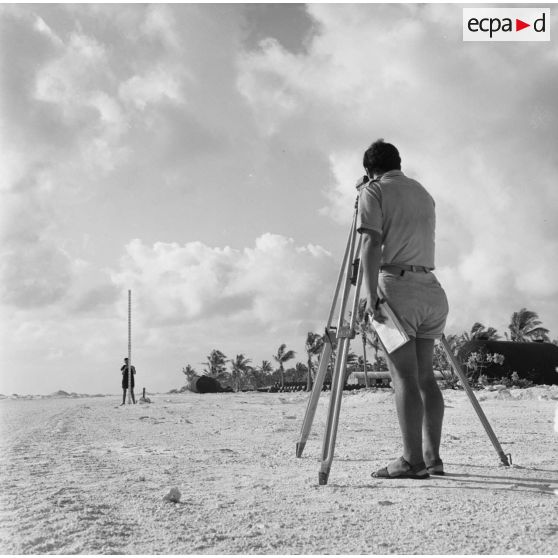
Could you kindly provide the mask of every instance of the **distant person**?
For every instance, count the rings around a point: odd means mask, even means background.
[[[123,400],[121,405],[125,405],[126,396],[126,392],[129,386],[128,369],[128,358],[124,358],[124,365],[121,367],[122,377]],[[131,390],[130,392],[131,398],[134,404],[136,403],[134,393],[135,381],[134,377],[136,373],[135,367],[132,364],[130,367],[132,377],[131,378]]]
[[[396,147],[379,139],[367,149],[362,160],[369,180],[360,190],[358,223],[357,227],[362,236],[361,260],[363,267],[363,284],[367,291],[367,309],[382,322],[381,312],[377,310],[377,285],[411,339],[406,344],[387,355],[395,394],[395,403],[403,441],[402,456],[373,474],[377,478],[428,478],[430,474],[443,474],[443,464],[439,453],[445,402],[433,374],[433,358],[434,342],[442,336],[448,312],[448,302],[444,291],[434,274],[435,222],[435,204],[433,198],[420,183],[406,176],[401,170],[401,159]]]

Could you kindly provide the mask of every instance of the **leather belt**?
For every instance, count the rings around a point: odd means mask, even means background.
[[[404,264],[386,264],[381,266],[380,271],[386,271],[396,273],[403,275],[407,271],[416,272],[420,272],[429,273],[432,269],[428,267],[424,266]]]

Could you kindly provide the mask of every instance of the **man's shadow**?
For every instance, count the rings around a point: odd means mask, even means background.
[[[417,483],[417,487],[429,489],[462,489],[476,490],[483,488],[500,491],[520,490],[522,492],[543,493],[554,494],[555,489],[558,489],[558,471],[533,468],[514,467],[529,472],[535,472],[536,477],[527,477],[507,476],[472,473],[452,473],[450,468],[463,469],[471,468],[471,465],[445,463],[447,471],[444,476],[431,475],[430,479]],[[399,479],[381,479],[380,483],[385,481],[390,482],[390,488],[397,488],[408,489],[408,484],[398,486],[394,483]],[[374,482],[360,485],[359,488],[377,488],[378,484]],[[545,474],[543,478],[539,473]]]
[[[520,468],[528,473],[529,476],[521,477],[471,473],[452,473],[450,464],[446,474],[437,478],[457,481],[457,484],[462,488],[474,488],[474,486],[468,486],[463,484],[468,482],[474,485],[485,485],[495,490],[501,490],[520,489],[524,491],[542,493],[554,493],[553,485],[558,488],[558,471],[530,468]],[[529,473],[535,472],[536,477],[531,477]],[[541,478],[540,473],[546,475]],[[505,487],[498,486],[503,484]]]

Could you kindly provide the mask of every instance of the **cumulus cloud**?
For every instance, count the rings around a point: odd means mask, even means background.
[[[97,40],[82,33],[73,32],[66,45],[58,43],[60,54],[49,63],[43,66],[37,74],[35,95],[38,100],[60,104],[67,111],[72,110],[76,104],[84,103],[84,94],[90,90],[99,88],[107,78],[106,71],[108,64],[106,49]]]
[[[362,166],[362,155],[356,150],[349,152],[342,152],[332,153],[329,158],[330,168],[334,178],[332,185],[325,193],[328,204],[320,209],[321,213],[340,223],[347,224],[351,214],[346,210],[354,206],[357,196],[357,192],[355,185],[358,179],[356,174]],[[365,174],[363,169],[361,176]]]
[[[145,189],[160,181],[162,174],[182,183],[188,164],[206,166],[199,154],[224,145],[224,135],[216,130],[230,130],[222,115],[201,103],[209,85],[213,96],[227,98],[219,78],[227,73],[228,58],[222,59],[220,47],[207,48],[207,58],[200,62],[198,54],[206,40],[205,31],[186,32],[207,20],[203,10],[193,6],[178,11],[166,6],[131,7],[62,6],[26,8],[11,6],[3,8],[0,16],[2,51],[12,53],[2,60],[3,76],[0,118],[3,130],[0,140],[0,191],[5,194],[1,202],[5,282],[3,299],[11,303],[32,305],[34,301],[55,301],[71,290],[74,262],[83,257],[73,236],[79,224],[79,214],[87,203],[101,205],[105,199],[127,198],[131,182]],[[236,41],[234,22],[228,20],[217,26],[221,40]],[[193,97],[197,108],[183,106],[186,98]],[[34,289],[35,297],[26,296],[29,289]]]
[[[119,96],[123,101],[131,104],[140,110],[144,110],[148,103],[156,102],[166,99],[173,101],[182,101],[182,96],[180,92],[180,86],[176,79],[170,74],[160,69],[158,69],[147,75],[143,76],[136,75],[120,85],[119,90]]]
[[[4,255],[0,270],[2,302],[21,307],[33,308],[55,303],[63,297],[71,282],[71,262],[67,255],[55,246],[39,243],[31,243],[20,247],[20,252],[12,251]]]
[[[107,282],[107,283],[94,286],[79,292],[71,309],[75,312],[82,313],[94,313],[99,315],[101,311],[107,307],[112,310],[122,292],[117,286]]]
[[[218,316],[222,320],[251,324],[254,329],[275,324],[315,320],[324,315],[335,266],[331,254],[321,247],[312,245],[296,246],[295,240],[267,233],[259,237],[252,248],[239,249],[210,247],[198,241],[182,245],[175,243],[159,243],[149,246],[138,240],[132,241],[126,248],[126,255],[121,262],[121,269],[111,275],[115,284],[132,288],[144,309],[145,323],[165,325],[194,322]]]

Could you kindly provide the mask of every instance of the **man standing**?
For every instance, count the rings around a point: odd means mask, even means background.
[[[127,357],[123,359],[125,364],[121,368],[122,376],[122,380],[123,398],[121,406],[125,404],[126,396],[126,391],[129,387],[128,366],[128,359]],[[134,389],[135,383],[135,377],[136,371],[134,365],[130,366],[131,378],[131,389],[130,394],[134,405],[135,403]]]
[[[444,409],[443,397],[433,374],[433,353],[435,339],[442,337],[448,312],[448,302],[444,291],[433,273],[435,240],[435,202],[421,184],[403,174],[398,149],[380,139],[372,144],[364,153],[363,164],[370,181],[360,189],[358,220],[357,228],[362,237],[362,251],[363,279],[367,294],[367,308],[372,314],[377,313],[377,286],[397,316],[410,338],[408,342],[387,356],[395,394],[396,408],[403,441],[403,456],[371,475],[378,478],[407,478],[426,479],[431,474],[444,474],[439,452]]]

